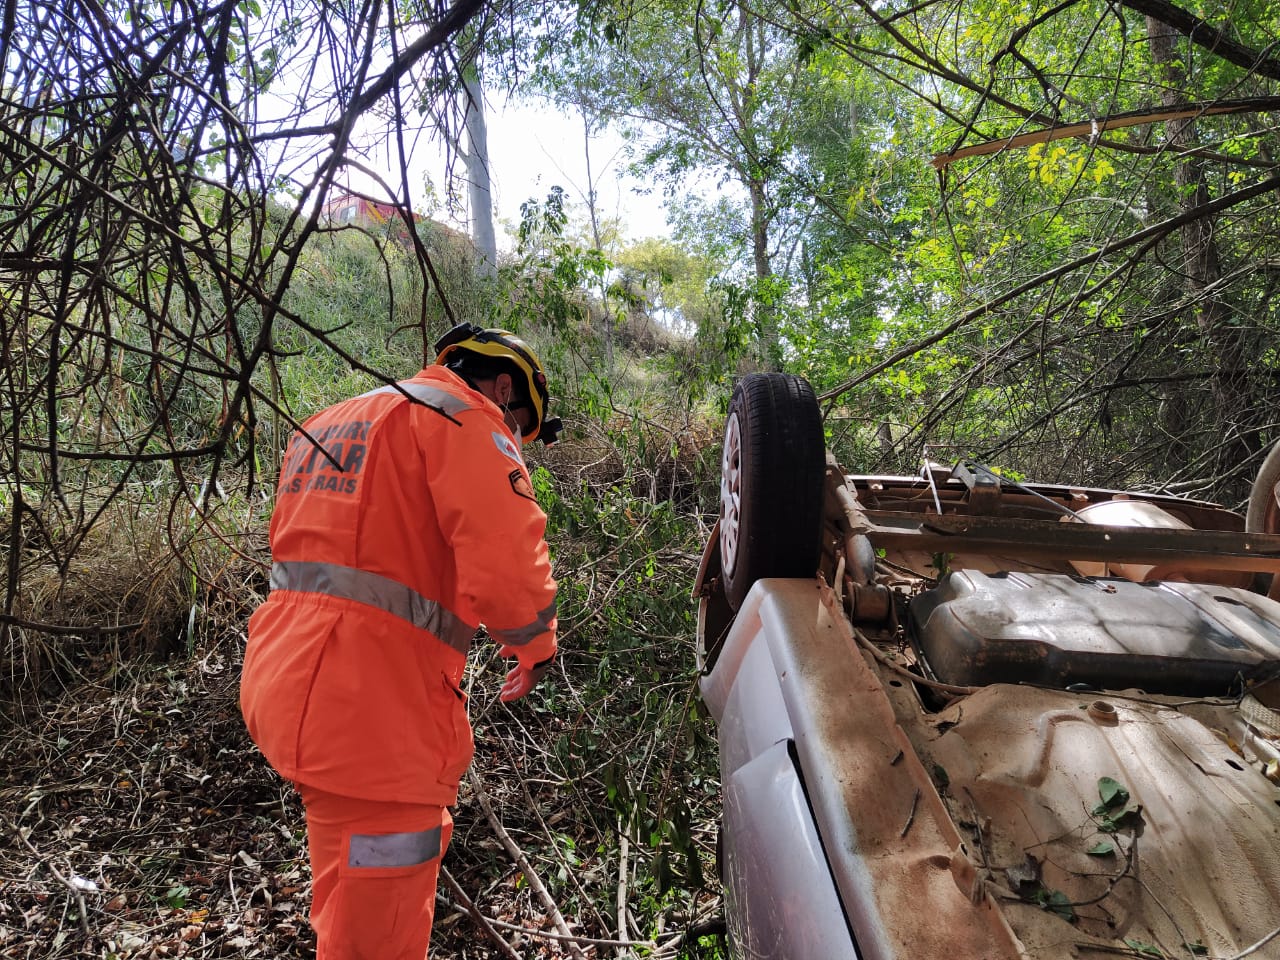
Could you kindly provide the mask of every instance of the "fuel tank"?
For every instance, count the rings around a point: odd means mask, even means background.
[[[1061,688],[1076,685],[1111,690],[1138,689],[1151,693],[1197,696],[1225,696],[1242,691],[1242,683],[1263,680],[1280,672],[1280,603],[1247,590],[1219,585],[1019,572],[988,574],[970,569],[945,574],[938,586],[917,596],[909,605],[909,629],[921,659],[935,678],[950,684],[978,686],[996,683],[1023,683]]]

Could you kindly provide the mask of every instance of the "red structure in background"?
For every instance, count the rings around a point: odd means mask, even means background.
[[[400,209],[392,203],[380,202],[353,193],[345,193],[334,196],[325,203],[322,209],[323,218],[332,227],[349,226],[391,238],[409,248],[413,246],[408,228]],[[474,247],[468,235],[419,213],[413,213],[413,219],[420,239],[431,249],[437,252],[447,247],[468,258],[475,257]]]
[[[383,228],[393,235],[407,237],[403,215],[395,205],[372,200],[355,194],[340,194],[329,199],[324,205],[323,214],[330,223],[336,225],[352,225],[368,228]],[[413,214],[415,223],[426,219],[417,214]]]

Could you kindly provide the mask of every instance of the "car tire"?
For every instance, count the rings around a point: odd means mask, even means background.
[[[1280,506],[1276,499],[1275,489],[1280,480],[1280,443],[1276,443],[1265,457],[1251,489],[1246,515],[1246,533],[1280,533]],[[1271,586],[1273,575],[1262,573],[1255,576],[1255,590],[1261,593],[1267,593]]]
[[[725,595],[732,610],[738,610],[754,582],[765,577],[813,577],[820,559],[825,461],[825,444],[821,415],[811,386],[801,377],[778,373],[745,375],[736,385],[728,407],[721,470],[720,551]]]

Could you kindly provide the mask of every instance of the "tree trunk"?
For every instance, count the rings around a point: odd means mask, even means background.
[[[478,64],[473,62],[464,69],[464,94],[466,98],[464,125],[467,137],[467,150],[465,155],[471,222],[472,239],[479,255],[478,273],[486,277],[496,276],[497,254],[487,137],[482,84]]]
[[[1215,234],[1216,220],[1207,216],[1193,220],[1181,229],[1183,290],[1191,302],[1191,315],[1207,354],[1207,360],[1217,368],[1217,375],[1210,381],[1213,416],[1211,440],[1219,445],[1209,458],[1216,479],[1226,477],[1257,452],[1258,444],[1248,420],[1252,407],[1245,369],[1246,348],[1239,328],[1230,324],[1230,309],[1213,291],[1222,274]],[[1149,16],[1146,21],[1152,58],[1163,81],[1162,103],[1170,106],[1183,104],[1181,92],[1185,78],[1175,41],[1178,34],[1166,24]],[[1209,202],[1209,190],[1199,160],[1187,155],[1174,169],[1179,204],[1184,212],[1193,211]],[[1198,147],[1194,119],[1168,121],[1166,129],[1169,147],[1180,154]]]
[[[746,181],[750,202],[750,223],[753,260],[758,292],[772,297],[769,281],[773,275],[769,246],[770,215],[764,161],[755,129],[757,87],[763,68],[764,44],[762,37],[762,21],[744,6],[739,6],[739,25],[744,45],[746,71],[745,80],[735,99],[743,145],[746,149]],[[779,372],[782,368],[776,307],[758,297],[755,304],[760,359],[768,370]]]
[[[582,106],[584,156],[587,182],[587,196],[593,243],[596,250],[603,250],[597,205],[597,195],[591,161],[591,122],[586,108]],[[601,277],[599,293],[603,307],[601,329],[604,348],[607,374],[612,375],[614,365],[613,318],[609,303],[608,286],[605,278]]]
[[[762,293],[768,289],[767,281],[772,277],[771,259],[769,252],[769,236],[767,206],[767,197],[763,180],[754,177],[748,185],[751,207],[751,225],[753,258],[757,283]],[[770,303],[758,298],[755,305],[757,330],[759,340],[760,358],[767,370],[778,371],[782,370],[779,346],[779,335],[776,308]]]

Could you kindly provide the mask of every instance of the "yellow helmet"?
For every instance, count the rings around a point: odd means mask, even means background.
[[[527,443],[537,439],[548,445],[555,442],[562,427],[561,419],[546,417],[549,399],[546,376],[541,362],[527,343],[509,331],[498,329],[484,329],[470,322],[457,325],[436,342],[436,364],[447,365],[461,353],[468,353],[482,357],[510,361],[522,376],[535,421],[528,435],[522,436],[522,442]]]

